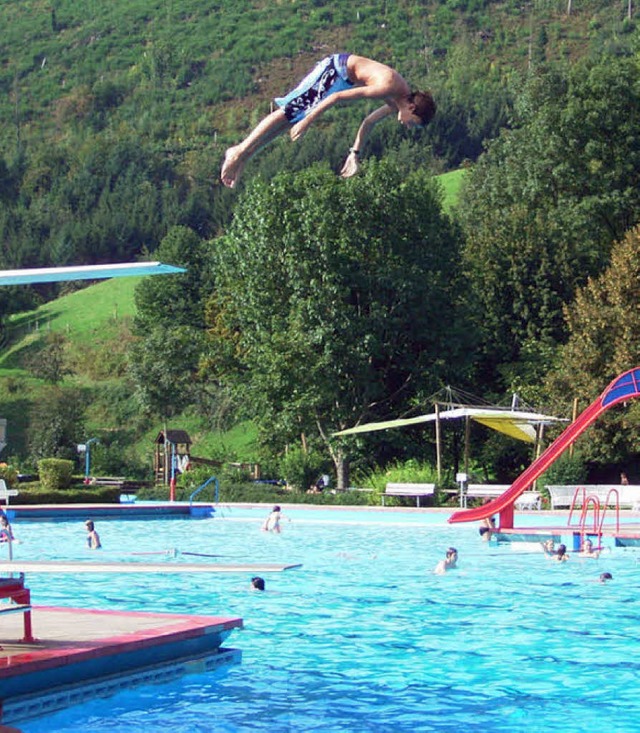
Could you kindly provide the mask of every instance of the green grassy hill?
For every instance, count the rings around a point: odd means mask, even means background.
[[[0,136],[5,150],[45,135],[58,139],[95,134],[110,123],[114,130],[131,127],[172,153],[188,154],[196,146],[210,146],[213,131],[224,137],[254,123],[272,97],[281,92],[327,50],[351,50],[398,65],[415,83],[428,80],[436,89],[446,83],[453,48],[469,48],[472,55],[508,72],[529,63],[532,55],[554,59],[570,58],[621,43],[635,27],[626,17],[627,3],[604,0],[580,0],[568,16],[566,0],[540,0],[525,5],[519,0],[421,0],[417,2],[370,0],[365,3],[298,1],[294,3],[236,0],[223,0],[213,4],[205,0],[129,0],[125,3],[76,2],[72,0],[7,0],[0,4],[0,121]],[[468,64],[456,73],[470,72]]]
[[[30,344],[40,341],[49,333],[61,333],[87,346],[112,340],[121,326],[128,323],[135,313],[134,290],[141,277],[110,279],[63,296],[41,306],[35,310],[10,316],[7,323],[9,347],[0,352],[0,376],[6,374],[6,369],[17,368],[21,366],[21,354]]]
[[[117,278],[100,282],[47,303],[33,311],[8,318],[7,343],[0,353],[0,415],[8,420],[8,445],[3,454],[3,459],[26,456],[26,431],[32,406],[54,388],[31,374],[30,363],[44,347],[53,333],[63,337],[65,346],[65,361],[75,372],[65,378],[63,385],[76,389],[87,398],[87,437],[107,435],[126,428],[122,415],[137,414],[137,408],[126,379],[126,347],[132,338],[131,325],[135,312],[134,291],[141,278]],[[193,441],[193,454],[207,458],[228,456],[230,460],[247,462],[256,461],[256,431],[251,423],[240,423],[229,431],[212,430],[201,418],[187,414],[175,419],[168,427],[186,429]],[[152,421],[134,436],[130,448],[130,457],[152,470],[154,440],[163,426],[160,421]]]

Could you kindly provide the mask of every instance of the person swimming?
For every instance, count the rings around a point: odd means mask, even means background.
[[[453,547],[449,547],[447,551],[444,559],[437,564],[433,572],[436,574],[441,575],[451,569],[455,569],[457,565],[458,554],[457,549]]]
[[[579,553],[581,557],[590,558],[594,558],[594,559],[599,557],[600,551],[594,549],[592,540],[585,538],[580,553]]]
[[[101,544],[99,536],[95,528],[93,520],[86,520],[85,525],[87,532],[87,544],[90,549],[101,549]]]
[[[280,533],[281,531],[280,523],[281,519],[281,510],[280,506],[276,505],[268,516],[265,520],[262,527],[263,531],[271,531],[276,533]]]
[[[569,556],[566,550],[566,545],[560,544],[556,550],[555,554],[551,555],[552,559],[558,562],[563,562],[569,560]]]
[[[11,526],[4,512],[0,518],[0,543],[10,542],[15,540]]]

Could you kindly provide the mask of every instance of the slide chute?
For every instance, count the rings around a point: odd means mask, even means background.
[[[626,372],[614,379],[600,396],[580,414],[516,480],[506,492],[482,506],[456,512],[448,519],[450,523],[478,521],[488,518],[499,512],[500,520],[499,526],[503,529],[513,528],[514,510],[515,500],[532,485],[571,444],[605,411],[618,403],[640,396],[640,366]]]

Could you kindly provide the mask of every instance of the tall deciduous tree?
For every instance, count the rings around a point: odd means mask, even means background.
[[[586,286],[578,291],[574,302],[565,309],[569,338],[560,351],[557,365],[548,378],[548,391],[554,402],[566,408],[571,400],[577,398],[583,407],[596,398],[613,378],[624,371],[640,365],[640,228],[635,228],[620,242],[614,246],[609,267],[597,278],[590,280]],[[628,407],[610,411],[590,430],[589,439],[580,449],[586,458],[602,462],[623,461],[640,452],[640,406],[631,401]]]
[[[334,462],[340,487],[348,481],[347,443],[331,437],[336,430],[405,410],[422,390],[434,390],[462,370],[464,324],[459,318],[459,285],[455,277],[458,243],[453,226],[441,211],[439,193],[429,174],[421,170],[404,179],[398,169],[386,163],[370,163],[361,176],[344,181],[319,166],[294,176],[281,174],[268,185],[255,181],[238,204],[232,227],[217,245],[217,290],[209,307],[212,341],[209,369],[216,378],[234,386],[263,430],[280,448],[303,435],[325,442]]]
[[[195,233],[186,227],[174,227],[164,239],[154,255],[163,262],[186,267],[186,273],[145,279],[137,286],[135,294],[137,313],[134,325],[138,338],[129,351],[129,375],[133,380],[138,401],[146,412],[164,417],[169,417],[184,410],[188,405],[202,401],[204,387],[197,378],[199,361],[202,351],[205,332],[204,299],[210,288],[210,266],[207,247]]]
[[[211,259],[209,249],[198,235],[188,227],[175,226],[166,235],[158,248],[153,254],[154,258],[166,263],[186,268],[186,272],[177,276],[146,278],[136,287],[135,296],[136,311],[135,326],[137,333],[142,333],[151,326],[204,328],[204,311],[203,302],[205,295],[211,289]]]
[[[86,439],[83,394],[77,389],[65,389],[57,387],[45,393],[33,406],[31,410],[28,440],[31,457],[34,462],[42,458],[55,458],[77,459],[77,444]]]
[[[482,304],[479,313],[486,337],[483,363],[487,384],[492,379],[499,390],[512,386],[501,382],[501,376],[522,358],[524,351],[543,351],[565,339],[562,305],[571,301],[576,289],[607,265],[611,244],[638,220],[640,209],[640,148],[637,144],[637,132],[640,121],[640,73],[635,59],[608,59],[576,65],[567,75],[547,74],[531,77],[519,98],[513,127],[492,144],[471,175],[460,210],[467,238],[466,259],[471,278]]]

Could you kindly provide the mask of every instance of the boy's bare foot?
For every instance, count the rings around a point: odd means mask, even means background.
[[[235,185],[241,173],[244,164],[238,149],[239,146],[230,147],[226,152],[225,157],[222,167],[221,174],[221,181],[226,187],[233,188]]]

